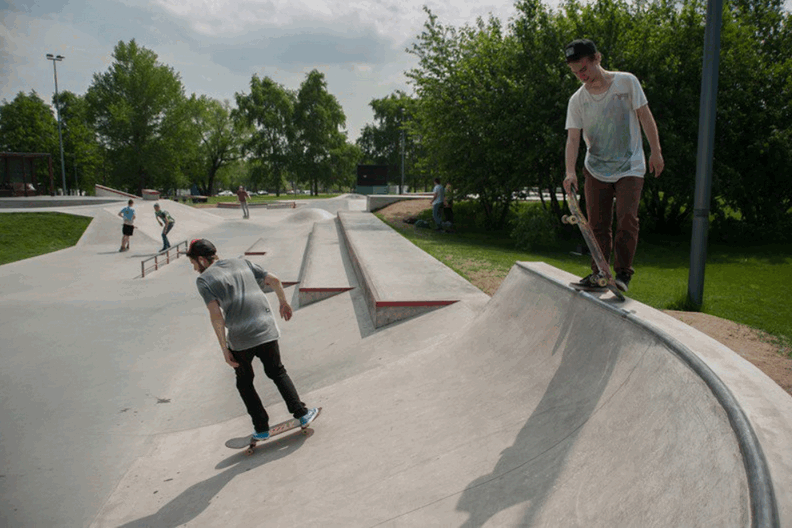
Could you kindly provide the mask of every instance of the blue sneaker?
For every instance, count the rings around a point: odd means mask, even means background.
[[[252,439],[258,441],[262,441],[267,440],[270,436],[270,435],[269,431],[266,431],[262,432],[254,432],[252,435]]]
[[[302,428],[306,428],[319,414],[319,408],[313,408],[308,410],[306,414],[300,418],[300,423]]]

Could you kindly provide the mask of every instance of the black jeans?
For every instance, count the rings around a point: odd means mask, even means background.
[[[255,376],[252,363],[254,357],[258,357],[262,362],[266,376],[274,382],[286,404],[289,412],[296,418],[300,418],[308,412],[304,403],[300,401],[299,396],[285,368],[281,362],[278,341],[272,341],[252,348],[240,351],[231,351],[236,361],[240,366],[235,369],[236,377],[236,385],[240,395],[251,418],[256,432],[261,432],[269,430],[269,418],[254,387],[253,381]]]

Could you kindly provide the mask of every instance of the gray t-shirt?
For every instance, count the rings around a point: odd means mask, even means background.
[[[227,259],[215,262],[198,277],[196,281],[199,293],[207,304],[215,300],[219,302],[224,316],[229,349],[243,350],[276,340],[280,337],[279,329],[267,298],[262,289],[267,273],[259,266],[245,259]]]

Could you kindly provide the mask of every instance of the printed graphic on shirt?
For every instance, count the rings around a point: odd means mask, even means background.
[[[615,72],[611,85],[605,93],[592,95],[583,86],[570,98],[567,113],[566,129],[575,128],[582,130],[582,135],[587,147],[585,166],[598,180],[612,182],[626,176],[635,176],[642,177],[646,171],[640,124],[635,110],[647,104],[646,97],[636,77],[628,73]]]

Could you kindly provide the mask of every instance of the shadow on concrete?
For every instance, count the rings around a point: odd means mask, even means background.
[[[617,335],[611,336],[612,346],[591,346],[592,340],[600,336],[588,326],[582,308],[570,310],[564,318],[555,343],[548,355],[562,354],[561,361],[540,401],[517,436],[513,445],[504,450],[491,473],[477,478],[465,488],[457,505],[457,510],[468,512],[470,517],[461,527],[468,528],[481,527],[500,512],[525,502],[527,507],[519,526],[534,526],[536,518],[555,486],[564,469],[567,456],[572,451],[579,433],[594,413],[607,386],[617,362],[623,339]],[[530,351],[541,355],[549,353]]]
[[[191,486],[165,505],[156,513],[122,525],[118,528],[166,528],[186,525],[203,513],[209,506],[212,499],[220,493],[223,488],[237,476],[285,457],[302,447],[311,434],[305,435],[300,430],[294,433],[257,446],[253,455],[247,456],[241,451],[219,463],[215,469],[228,469],[208,479]]]

